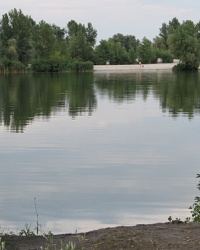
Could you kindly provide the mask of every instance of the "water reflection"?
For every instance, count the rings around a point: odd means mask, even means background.
[[[177,73],[174,77],[173,81],[171,82],[165,83],[163,84],[159,84],[159,89],[157,89],[159,96],[161,106],[164,112],[168,111],[173,115],[171,116],[176,117],[180,114],[183,114],[189,116],[187,117],[192,118],[195,114],[199,114],[200,108],[200,90],[199,73],[195,72],[191,73],[192,72],[187,72],[183,73]]]
[[[55,112],[64,107],[68,107],[69,116],[75,117],[84,113],[91,115],[96,106],[96,99],[93,87],[93,74],[25,74],[23,75],[0,75],[0,124],[4,124],[9,130],[16,132],[22,132],[25,126],[33,121],[35,117],[41,116],[47,118],[48,118]]]
[[[32,122],[34,118],[40,116],[48,118],[55,112],[63,108],[67,109],[69,115],[73,118],[85,114],[92,115],[97,106],[97,93],[119,103],[126,101],[134,101],[137,96],[142,96],[144,102],[152,91],[154,97],[159,100],[163,112],[169,112],[174,118],[181,114],[186,115],[191,119],[194,114],[199,114],[200,108],[200,86],[198,73],[181,73],[175,74],[171,72],[159,72],[143,73],[143,72],[120,74],[113,73],[81,74],[35,74],[13,75],[0,75],[0,123],[5,125],[10,130],[16,132],[23,131],[24,127]]]
[[[161,108],[162,108],[163,112],[169,112],[174,118],[181,114],[187,115],[190,118],[192,118],[194,114],[199,114],[200,108],[200,90],[199,73],[195,72],[175,73],[169,72],[144,72],[139,72],[135,74],[100,74],[96,75],[95,82],[99,90],[102,95],[106,95],[117,102],[122,102],[126,100],[134,100],[138,96],[142,96],[144,101],[148,98],[148,95],[152,92],[155,98],[159,99]]]

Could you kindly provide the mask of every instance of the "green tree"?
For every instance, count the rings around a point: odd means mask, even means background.
[[[35,24],[35,23],[31,17],[27,16],[24,15],[21,10],[17,11],[16,9],[12,10],[7,14],[4,14],[1,21],[0,26],[0,39],[3,45],[2,51],[2,55],[4,56],[8,56],[7,52],[8,53],[12,49],[8,48],[10,39],[15,39],[17,44],[17,46],[16,47],[19,61],[20,61],[25,64],[29,62],[30,60],[30,50],[32,49],[31,44],[31,40],[32,30]]]
[[[92,46],[90,47],[94,47],[94,46],[96,43],[97,32],[93,27],[91,23],[89,22],[85,30],[86,34],[86,39],[87,43],[88,43]]]
[[[168,43],[167,43],[169,32],[169,28],[167,24],[165,23],[163,23],[161,29],[160,27],[160,32],[159,34],[160,36],[165,49],[168,49]]]
[[[55,50],[55,46],[56,40],[52,26],[44,21],[41,21],[37,26],[36,24],[33,34],[34,34],[32,40],[33,40],[33,44],[35,51],[35,57],[38,58],[48,58],[53,54]]]
[[[71,58],[74,59],[86,61],[89,60],[93,61],[93,50],[91,46],[86,42],[85,35],[84,33],[80,31],[80,32],[77,33],[77,35],[73,35],[69,41],[69,53]]]
[[[157,61],[156,53],[152,43],[150,40],[145,37],[144,37],[141,43],[138,47],[137,52],[139,61],[140,61],[145,64],[148,63],[156,63]]]
[[[1,56],[5,56],[7,51],[8,41],[8,40],[12,38],[12,32],[11,28],[8,14],[4,14],[2,17],[1,21],[0,22],[0,34],[1,46],[2,44],[1,49]]]
[[[169,35],[174,33],[177,28],[180,27],[180,23],[178,19],[177,18],[173,18],[170,22],[169,20],[168,29],[168,31]]]
[[[159,32],[160,39],[159,41],[157,36],[155,40],[155,41],[158,45],[159,42],[159,48],[165,49],[168,50],[169,48],[168,39],[170,35],[174,33],[176,29],[180,26],[180,24],[177,18],[173,18],[168,24],[164,23],[163,23],[161,28],[160,29],[160,34]]]
[[[106,64],[106,63],[109,59],[109,49],[108,42],[105,40],[101,40],[99,45],[96,46],[95,51],[95,63],[98,64],[102,65]]]
[[[118,41],[124,49],[128,52],[131,50],[132,50],[136,51],[137,47],[139,44],[139,40],[136,39],[134,35],[128,35],[124,36],[123,34],[118,33],[116,34],[112,37],[113,41],[117,43]]]
[[[16,39],[12,38],[8,40],[8,50],[7,52],[9,59],[13,60],[17,60],[18,58],[17,47],[17,43]]]
[[[166,46],[163,41],[164,41],[163,38],[164,37],[156,36],[153,40],[153,44],[156,48],[166,50]]]
[[[19,62],[20,61],[25,64],[29,62],[30,58],[29,57],[29,52],[31,49],[31,42],[30,44],[31,38],[32,30],[35,24],[35,23],[31,17],[27,16],[24,15],[21,10],[17,11],[15,8],[13,11],[9,12],[10,20],[11,25],[13,34],[13,38],[15,38],[17,42],[17,50],[19,58]]]
[[[184,70],[197,70],[199,65],[200,53],[200,42],[199,38],[198,29],[196,25],[191,21],[189,20],[190,21],[185,21],[175,30],[173,34],[170,35],[168,41],[170,45],[170,47],[175,56],[180,59],[181,62],[179,63],[178,68]]]
[[[128,63],[129,59],[128,54],[124,48],[122,46],[120,42],[116,42],[111,38],[106,41],[107,40],[102,40],[100,41],[100,45],[97,46],[95,50],[95,60],[96,64],[104,64],[108,61],[112,64],[116,65],[117,64],[123,64]]]
[[[93,28],[91,23],[88,23],[87,27],[84,25],[76,23],[73,19],[67,25],[67,40],[69,48],[69,53],[72,59],[76,59],[86,61],[88,60],[93,61],[94,59],[94,53],[93,48],[96,42],[97,31]]]

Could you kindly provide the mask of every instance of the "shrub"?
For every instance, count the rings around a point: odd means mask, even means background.
[[[171,52],[169,51],[168,51],[161,49],[156,48],[156,56],[157,58],[161,58],[163,63],[172,63],[173,61],[173,56]]]
[[[19,61],[12,61],[11,68],[12,73],[13,71],[16,72],[22,72],[26,71],[26,68],[24,64]]]
[[[12,72],[17,72],[17,73],[26,71],[26,68],[24,64],[19,61],[13,61],[7,58],[3,58],[0,62],[0,71],[6,73],[4,72],[9,72],[14,73]]]
[[[32,67],[33,71],[40,72],[57,72],[64,71],[66,68],[66,62],[62,59],[37,59],[32,62]]]
[[[93,63],[89,61],[83,62],[84,61],[74,60],[72,61],[68,64],[68,70],[73,71],[79,72],[92,71],[93,69]]]
[[[200,222],[200,197],[198,196],[196,196],[194,200],[195,201],[193,205],[188,208],[191,210],[192,218],[193,222]],[[197,186],[197,187],[200,191],[200,180]],[[200,173],[199,175],[198,173],[196,178],[200,178]]]
[[[173,71],[197,71],[198,69],[198,65],[195,65],[195,66],[191,64],[188,64],[181,62],[179,63],[173,67]]]
[[[68,61],[61,59],[38,59],[33,61],[32,66],[33,71],[38,72],[53,72],[70,71],[74,71],[78,72],[85,71],[89,71],[93,70],[93,63],[89,61],[84,62],[82,61],[76,60]]]

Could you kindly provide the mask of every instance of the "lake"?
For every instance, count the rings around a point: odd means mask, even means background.
[[[196,176],[199,172],[200,147],[200,73],[174,73],[170,70],[160,71],[145,72],[141,71],[129,72],[102,72],[79,74],[68,73],[58,74],[44,74],[0,75],[0,215],[0,226],[9,230],[21,230],[27,224],[33,229],[36,225],[36,208],[42,229],[46,232],[50,230],[54,233],[66,233],[83,232],[104,227],[111,227],[119,225],[133,225],[147,223],[166,222],[169,216],[184,219],[191,214],[187,207],[193,204],[194,198],[198,193]]]

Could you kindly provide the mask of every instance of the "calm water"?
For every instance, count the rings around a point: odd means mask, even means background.
[[[36,219],[34,204],[35,197],[40,221],[43,230],[58,233],[87,231],[103,227],[119,225],[134,225],[140,223],[151,223],[167,221],[168,216],[185,218],[191,214],[187,208],[193,203],[194,197],[198,194],[196,174],[200,173],[200,73],[175,74],[170,71],[154,71],[150,72],[75,74],[40,74],[0,76],[0,226],[13,230],[22,229],[27,222],[34,228]]]

